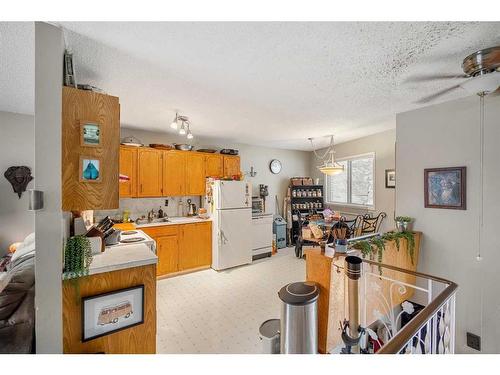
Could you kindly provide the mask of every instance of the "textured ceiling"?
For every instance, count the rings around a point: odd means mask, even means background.
[[[395,113],[419,107],[414,102],[437,91],[456,84],[456,80],[442,80],[417,84],[407,82],[408,78],[421,74],[442,73],[461,73],[461,60],[468,54],[482,48],[500,44],[500,23],[351,23],[166,23],[64,22],[66,41],[75,54],[77,79],[79,83],[93,84],[120,98],[122,125],[152,130],[167,131],[176,110],[190,117],[195,135],[223,138],[236,142],[296,149],[310,149],[307,137],[319,137],[334,133],[338,143],[395,127]],[[21,113],[34,106],[31,92],[23,102],[13,104]],[[16,76],[10,76],[10,87],[18,91],[12,98],[20,97],[25,85],[16,86]],[[468,95],[464,91],[458,90],[439,99],[443,101]],[[325,145],[326,140],[318,141],[317,146]],[[5,107],[3,96],[0,109]]]

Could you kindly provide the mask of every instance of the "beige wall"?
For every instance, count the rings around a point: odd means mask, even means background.
[[[28,194],[24,192],[20,200],[13,190],[12,186],[4,176],[5,171],[12,166],[26,166],[30,168],[34,177],[34,116],[30,115],[25,115],[7,112],[0,112],[0,228],[0,257],[7,251],[9,244],[14,242],[21,241],[29,234],[34,231],[34,213],[28,211]],[[33,180],[28,185],[27,189],[33,188],[34,184]]]
[[[499,166],[500,154],[500,95],[485,97],[485,107],[484,212],[484,234],[482,250],[483,261],[476,261],[478,246],[480,193],[479,170],[480,141],[479,136],[479,97],[470,97],[403,113],[397,115],[397,214],[409,215],[415,218],[415,229],[424,233],[418,271],[447,278],[459,284],[456,306],[457,327],[456,348],[457,353],[477,352],[466,346],[466,331],[482,336],[482,351],[486,353],[500,353],[500,301],[497,288],[500,283],[499,248],[500,238],[498,231],[500,220],[500,170]],[[424,208],[424,168],[467,166],[467,210],[456,210]]]
[[[62,30],[46,23],[35,22],[35,161],[36,189],[44,191],[44,208],[35,213],[36,241],[36,261],[35,268],[36,288],[35,292],[36,318],[36,353],[62,353],[62,298],[63,238],[66,233],[67,223],[63,219],[61,208],[61,133],[62,92],[61,85],[64,46]]]
[[[217,149],[226,148],[234,148],[239,150],[239,154],[241,158],[241,170],[244,172],[249,172],[252,165],[257,173],[255,177],[245,177],[252,185],[253,195],[258,195],[258,190],[259,184],[268,185],[269,191],[269,195],[266,201],[266,211],[274,214],[275,200],[275,195],[278,195],[280,211],[282,212],[283,200],[291,177],[298,176],[308,176],[310,173],[310,159],[309,152],[287,150],[240,144],[236,144],[228,141],[206,138],[195,137],[192,143],[195,147],[195,149],[213,147]],[[183,137],[170,133],[164,133],[144,131],[135,129],[123,128],[121,131],[122,137],[132,135],[136,137],[145,144],[156,143],[170,144],[174,142],[181,143],[186,143],[187,139]],[[269,169],[269,164],[272,159],[279,159],[282,164],[282,172],[276,175],[271,173]],[[165,126],[168,127],[168,121]]]
[[[395,130],[391,130],[340,144],[335,146],[335,158],[343,158],[371,152],[375,152],[375,209],[374,213],[383,212],[387,212],[387,217],[382,224],[381,231],[387,231],[393,229],[394,225],[394,211],[395,189],[389,189],[385,188],[385,169],[394,169],[395,163],[395,142],[396,134]],[[316,167],[323,163],[316,158],[311,151],[311,173],[314,178],[319,177],[323,184],[324,176]],[[350,212],[360,214],[371,212],[364,209],[358,209],[351,206],[347,207],[339,205],[332,205],[333,209],[343,212]],[[317,154],[322,155],[325,150],[319,150]]]

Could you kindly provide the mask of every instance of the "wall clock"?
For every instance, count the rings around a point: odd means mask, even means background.
[[[277,174],[280,173],[281,169],[282,169],[282,165],[280,161],[276,159],[273,159],[270,163],[270,169],[273,174]]]

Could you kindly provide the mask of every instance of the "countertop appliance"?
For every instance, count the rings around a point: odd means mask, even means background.
[[[205,205],[212,218],[212,226],[213,230],[212,241],[212,268],[216,270],[222,270],[245,264],[251,263],[252,259],[252,236],[249,230],[252,218],[251,193],[251,187],[250,183],[243,181],[229,181],[209,179],[207,195],[205,198]]]
[[[254,260],[266,257],[270,257],[272,254],[273,230],[273,214],[254,214],[252,217],[252,260]]]
[[[137,229],[132,230],[121,231],[120,236],[120,241],[117,243],[112,245],[108,245],[105,247],[119,247],[126,246],[132,244],[136,244],[141,243],[145,244],[150,248],[152,252],[156,253],[156,244],[154,240],[149,236],[141,230]]]

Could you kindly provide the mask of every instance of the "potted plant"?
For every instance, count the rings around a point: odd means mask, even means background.
[[[66,244],[64,254],[64,264],[65,278],[69,279],[88,275],[88,270],[93,258],[92,256],[91,245],[89,239],[82,235],[78,235],[69,238]]]
[[[395,218],[396,226],[398,232],[406,232],[411,230],[411,223],[413,222],[413,218],[406,216],[398,216]]]

